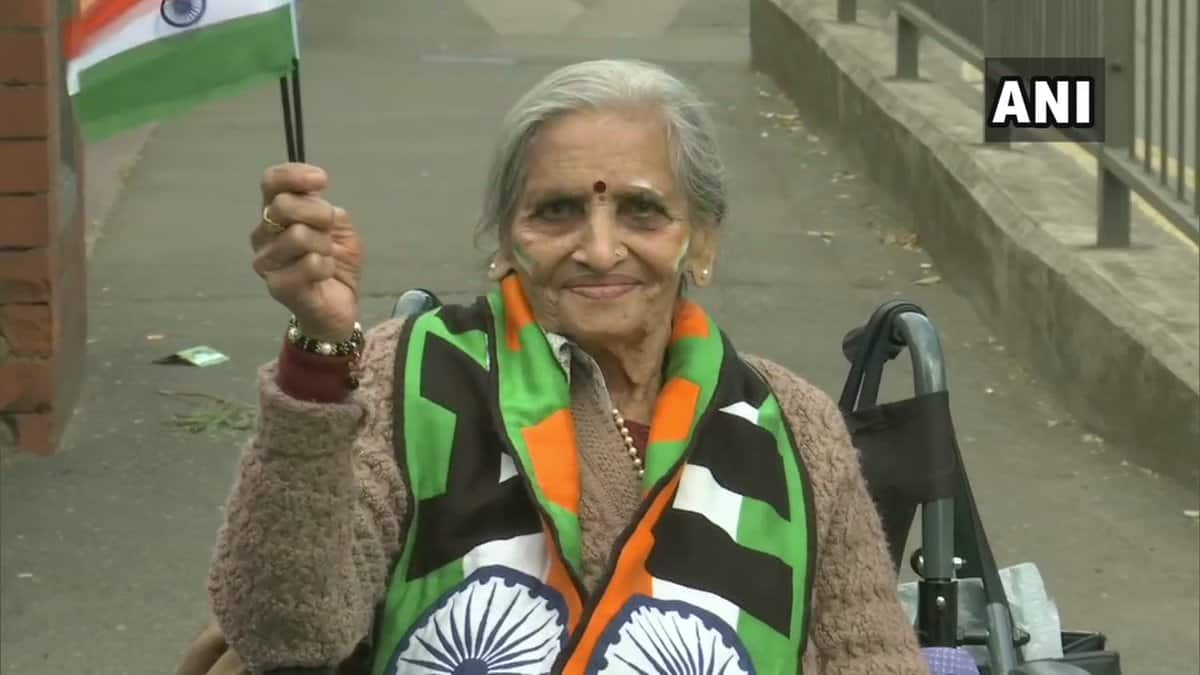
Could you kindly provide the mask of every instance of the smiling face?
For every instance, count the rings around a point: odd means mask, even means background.
[[[715,228],[691,221],[688,202],[673,173],[666,125],[661,115],[652,109],[619,109],[572,113],[544,125],[530,146],[524,187],[502,256],[501,269],[511,267],[519,276],[538,321],[548,330],[564,334],[583,344],[634,343],[655,332],[668,331],[684,271],[697,271],[697,283],[707,282],[715,254]]]

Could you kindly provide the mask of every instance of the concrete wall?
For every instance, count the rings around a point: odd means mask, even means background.
[[[60,27],[74,8],[74,0],[0,0],[0,447],[15,447],[40,453],[51,453],[77,399],[83,363],[86,329],[86,296],[81,150],[62,86]]]

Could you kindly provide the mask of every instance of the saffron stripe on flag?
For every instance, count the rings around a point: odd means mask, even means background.
[[[70,23],[66,36],[66,55],[68,59],[75,59],[89,47],[103,34],[136,16],[156,11],[162,0],[96,0],[93,4]]]
[[[171,36],[144,42],[77,71],[78,93],[73,96],[76,113],[85,137],[93,141],[152,121],[179,114],[203,102],[233,94],[253,84],[282,77],[290,71],[294,54],[293,27],[290,4],[281,4],[272,10],[219,22]]]

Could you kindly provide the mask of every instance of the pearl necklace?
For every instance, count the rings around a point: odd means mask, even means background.
[[[631,434],[626,425],[623,417],[618,409],[614,408],[612,412],[614,420],[621,434],[629,455],[639,478],[643,478],[645,473],[642,460],[639,455],[639,452],[635,445]]]

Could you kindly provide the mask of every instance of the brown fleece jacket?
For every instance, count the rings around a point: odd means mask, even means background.
[[[208,581],[213,612],[230,646],[255,673],[284,666],[316,667],[342,663],[369,633],[402,543],[407,490],[393,457],[392,416],[395,350],[402,321],[390,320],[371,330],[363,353],[361,386],[343,403],[309,403],[292,398],[277,388],[273,363],[260,369],[260,417],[257,433],[244,448],[219,535]],[[803,663],[805,675],[926,675],[928,671],[899,602],[881,527],[840,413],[826,395],[785,368],[759,357],[746,357],[768,380],[786,414],[812,483],[817,531],[817,549],[809,643]],[[581,456],[581,514],[586,585],[594,585],[617,537],[632,518],[642,494],[619,434],[584,368],[571,369],[572,408]]]

